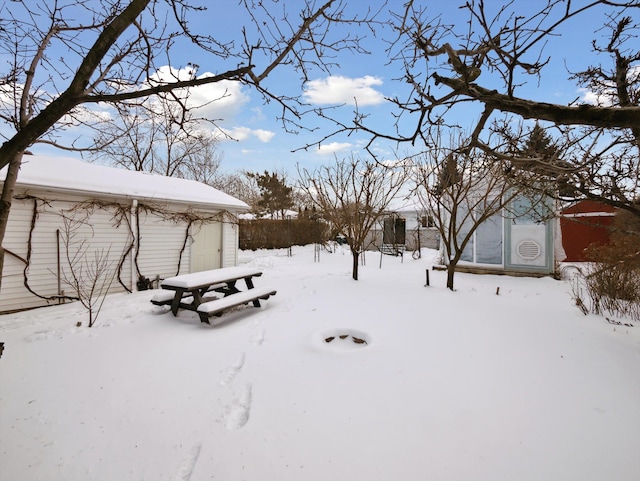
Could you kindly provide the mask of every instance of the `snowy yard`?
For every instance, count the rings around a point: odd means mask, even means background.
[[[260,307],[228,312],[212,326],[201,324],[195,312],[181,311],[178,317],[148,302],[154,291],[109,296],[94,328],[75,327],[87,317],[77,303],[0,316],[0,340],[6,344],[0,363],[0,479],[4,481],[133,481],[238,480],[267,481],[562,480],[640,480],[640,327],[613,326],[599,316],[585,316],[572,304],[569,284],[560,280],[456,275],[457,293],[445,290],[445,272],[430,271],[431,287],[424,287],[429,259],[384,257],[368,252],[357,283],[351,279],[349,252],[323,253],[315,263],[312,247],[294,248],[292,258],[284,251],[241,252],[241,264],[262,267],[264,274],[255,285],[269,285],[279,292]]]

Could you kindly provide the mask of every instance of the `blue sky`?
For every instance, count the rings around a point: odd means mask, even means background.
[[[236,139],[220,142],[220,148],[224,157],[222,169],[230,172],[242,169],[253,171],[285,171],[295,176],[297,164],[312,169],[317,166],[352,154],[366,156],[361,148],[370,138],[359,134],[336,136],[306,151],[295,150],[319,141],[331,132],[331,125],[310,114],[302,122],[314,132],[301,131],[296,135],[286,133],[277,119],[282,110],[274,103],[266,104],[253,89],[235,84],[217,85],[194,88],[192,100],[204,102],[220,96],[222,88],[228,89],[226,97],[207,106],[201,113],[220,120],[218,125]],[[386,98],[397,96],[401,99],[408,94],[407,86],[395,79],[399,76],[398,65],[389,65],[385,41],[393,38],[393,32],[378,27],[375,36],[363,29],[360,33],[367,36],[362,44],[372,55],[365,55],[343,52],[334,60],[340,65],[332,69],[331,74],[318,70],[311,71],[311,81],[302,88],[297,74],[286,69],[278,69],[264,84],[276,93],[300,94],[311,107],[339,106],[331,113],[346,123],[352,118],[355,98],[361,112],[367,114],[370,127],[390,129],[394,111]],[[596,63],[609,61],[604,57],[595,57],[590,48],[590,41],[599,34],[593,31],[603,24],[604,10],[594,11],[577,18],[561,30],[562,36],[550,38],[544,52],[551,59],[539,83],[534,77],[518,91],[519,96],[527,96],[540,100],[565,104],[585,95],[574,82],[568,81],[568,70],[576,71]],[[235,1],[225,2],[208,3],[209,10],[198,15],[191,23],[193,31],[205,30],[224,40],[239,40],[244,18]],[[172,59],[172,68],[179,69],[191,62],[199,65],[199,74],[217,73],[231,66],[217,63],[209,55],[185,45]],[[424,0],[433,19],[440,14],[444,22],[455,24],[460,33],[465,33],[466,11],[458,8],[465,0]],[[515,11],[522,16],[547,4],[545,0],[516,0],[513,4]],[[384,157],[393,158],[396,145],[377,143],[374,148]],[[478,117],[478,109],[468,108],[459,114],[459,122],[472,121]],[[368,4],[374,10],[383,3],[375,0],[368,2],[350,2],[347,8],[358,9]],[[383,10],[383,17],[390,10],[400,11],[404,0],[391,0]],[[286,1],[286,7],[293,16],[301,0]],[[488,9],[495,11],[503,2],[487,0]],[[33,152],[51,154],[51,149],[35,146]],[[408,153],[407,146],[399,146],[399,154]],[[335,35],[346,35],[347,31],[337,28]],[[356,27],[349,27],[352,34]]]

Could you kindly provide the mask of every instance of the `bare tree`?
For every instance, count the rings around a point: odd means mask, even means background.
[[[344,49],[362,53],[359,37],[351,32],[346,36],[334,36],[332,26],[337,23],[352,23],[371,27],[373,13],[364,11],[351,16],[346,10],[346,1],[328,0],[317,7],[312,0],[301,2],[297,21],[281,1],[252,2],[247,0],[239,2],[249,15],[251,25],[238,25],[239,38],[228,42],[191,29],[189,18],[205,9],[181,0],[115,0],[111,2],[89,2],[77,0],[41,1],[22,0],[3,5],[0,29],[0,50],[12,60],[0,78],[3,102],[0,117],[13,131],[0,146],[0,169],[8,165],[0,205],[0,243],[4,237],[15,184],[23,152],[36,142],[57,143],[56,132],[71,125],[91,126],[90,114],[100,103],[115,104],[201,85],[230,81],[252,86],[267,100],[281,104],[284,122],[291,117],[298,126],[300,119],[298,96],[266,85],[265,81],[275,69],[293,68],[304,83],[311,67],[329,70],[332,66],[332,54]],[[216,66],[216,74],[195,75],[185,80],[178,79],[158,80],[156,73],[159,66],[171,64],[174,51],[184,54],[185,48],[200,48]],[[0,249],[0,273],[3,265],[4,251]],[[66,148],[80,148],[79,142]]]
[[[111,247],[95,249],[91,252],[89,239],[94,236],[87,237],[82,231],[91,228],[86,219],[79,219],[68,217],[63,217],[62,238],[67,265],[62,272],[63,281],[70,286],[81,303],[87,311],[89,318],[88,326],[92,328],[97,319],[107,294],[116,275],[117,269],[113,266],[117,264],[110,256]]]
[[[477,149],[460,148],[460,143],[465,139],[461,136],[451,138],[447,141],[434,137],[432,143],[433,147],[423,157],[416,159],[415,169],[416,193],[427,214],[433,218],[435,226],[440,234],[447,267],[447,288],[453,290],[455,270],[459,262],[468,251],[474,236],[484,224],[500,232],[503,213],[512,200],[523,194],[522,190],[516,188],[505,173],[503,164],[485,153]],[[501,250],[501,245],[495,247]]]
[[[122,167],[128,170],[154,172],[158,171],[155,162],[157,149],[156,140],[160,133],[157,123],[159,118],[140,105],[130,105],[126,103],[122,105],[116,105],[117,119],[112,122],[108,122],[96,133],[94,142],[104,147],[90,154],[96,159],[105,160],[115,166]]]
[[[407,171],[402,164],[394,167],[387,167],[374,161],[366,161],[353,157],[348,160],[337,160],[335,164],[323,167],[311,172],[306,169],[299,170],[299,187],[308,197],[318,209],[320,214],[341,234],[345,236],[351,252],[353,261],[352,276],[354,280],[358,279],[359,258],[370,230],[380,221],[390,203],[398,194],[407,179]]]
[[[640,211],[633,201],[638,195],[640,112],[640,56],[637,46],[637,14],[640,3],[636,0],[593,0],[585,3],[554,0],[526,5],[534,9],[530,13],[522,12],[519,2],[494,3],[481,0],[470,0],[462,4],[460,14],[466,14],[466,21],[448,25],[440,15],[433,14],[433,4],[410,0],[394,13],[394,27],[397,34],[387,53],[411,91],[407,96],[390,99],[398,110],[395,129],[378,130],[370,127],[366,116],[356,111],[354,126],[338,123],[338,132],[361,130],[371,134],[371,146],[375,140],[385,139],[408,144],[427,150],[431,148],[429,131],[435,126],[457,128],[461,118],[470,121],[467,146],[480,149],[497,159],[513,163],[514,168],[537,161],[548,170],[555,169],[555,177],[573,186],[574,197],[597,198],[640,216]],[[560,37],[569,43],[571,32],[581,28],[580,20],[588,16],[603,18],[603,27],[612,33],[604,45],[594,42],[583,49],[610,56],[612,67],[592,66],[576,74],[566,73],[599,96],[602,102],[590,103],[576,101],[568,105],[519,97],[521,91],[544,76],[551,57],[558,54],[548,47]],[[509,147],[515,137],[495,135],[509,133],[509,128],[525,119],[535,119],[554,129],[564,145],[565,158],[562,164],[546,165],[545,159],[520,158]]]
[[[180,177],[192,179],[213,186],[221,175],[219,170],[223,157],[222,152],[218,150],[219,140],[215,138],[209,133],[201,133],[184,140],[184,150],[182,154],[183,166],[180,173]]]
[[[254,177],[251,177],[249,172],[243,171],[238,171],[231,173],[221,173],[209,184],[214,187],[243,201],[251,206],[256,204],[260,198],[260,193]]]
[[[116,106],[119,115],[107,123],[98,131],[94,144],[103,146],[93,156],[130,170],[153,172],[172,177],[188,178],[210,184],[216,177],[222,155],[217,150],[220,140],[209,130],[204,127],[206,120],[195,117],[192,110],[186,103],[173,99],[167,99],[155,96],[135,102],[126,102]]]

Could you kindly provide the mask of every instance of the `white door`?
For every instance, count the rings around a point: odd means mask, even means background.
[[[551,203],[546,199],[538,199],[535,203],[530,199],[523,197],[513,200],[511,207],[511,216],[505,220],[507,245],[507,260],[505,267],[522,268],[542,272],[551,272],[553,268],[552,228],[549,221],[553,214]]]
[[[192,236],[193,240],[191,247],[191,272],[196,272],[220,268],[221,264],[222,238],[222,224],[218,222],[214,223],[197,226]]]

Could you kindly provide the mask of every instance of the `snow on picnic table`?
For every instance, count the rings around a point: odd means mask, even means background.
[[[226,267],[218,269],[181,275],[165,279],[161,283],[163,287],[171,286],[173,288],[192,289],[237,280],[244,278],[250,278],[261,275],[261,271],[255,268],[237,267]]]
[[[6,344],[0,363],[0,480],[154,480],[296,480],[465,480],[640,480],[640,326],[609,325],[602,316],[585,316],[572,305],[570,287],[565,281],[456,274],[457,292],[445,290],[445,272],[430,271],[430,288],[424,285],[432,251],[421,260],[384,256],[368,252],[357,283],[351,279],[349,251],[320,252],[320,262],[314,262],[313,248],[309,246],[279,251],[241,252],[241,264],[263,270],[255,285],[273,287],[279,292],[259,308],[236,309],[205,326],[194,312],[181,311],[177,317],[149,302],[155,291],[109,296],[94,328],[84,327],[86,316],[79,305],[71,304],[0,316],[0,341]]]

